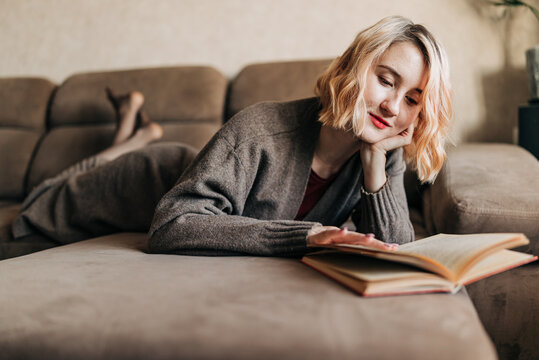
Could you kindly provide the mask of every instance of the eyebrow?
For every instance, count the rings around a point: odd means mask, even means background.
[[[377,65],[382,68],[383,68],[392,73],[393,76],[395,77],[400,81],[402,78],[402,76],[393,68],[387,65]],[[420,94],[422,94],[422,90],[418,88],[413,89]]]

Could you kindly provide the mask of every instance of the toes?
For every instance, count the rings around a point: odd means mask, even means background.
[[[152,122],[147,125],[146,126],[151,134],[151,139],[154,140],[160,139],[163,135],[163,130],[162,126],[154,122]]]
[[[120,108],[127,107],[127,108],[131,107],[135,107],[136,109],[140,108],[143,104],[145,99],[143,94],[139,91],[132,91],[126,94],[118,95],[111,87],[107,86],[105,90],[108,100],[112,103],[116,110],[120,110]]]
[[[163,130],[162,126],[154,122],[148,123],[148,125],[141,127],[135,131],[133,138],[145,144],[160,139],[163,135]]]
[[[139,91],[133,91],[129,93],[129,100],[132,105],[138,108],[140,108],[144,102],[144,95]]]

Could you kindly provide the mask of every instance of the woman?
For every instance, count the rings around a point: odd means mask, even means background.
[[[432,181],[445,160],[444,144],[451,108],[447,59],[442,47],[425,28],[401,17],[388,17],[361,32],[343,55],[335,60],[317,82],[316,92],[319,97],[283,103],[261,103],[246,109],[227,122],[192,162],[193,152],[182,146],[150,146],[132,153],[160,134],[155,124],[147,122],[133,136],[116,144],[91,160],[89,165],[81,166],[37,189],[29,196],[14,226],[15,236],[23,236],[35,228],[62,243],[116,231],[139,231],[147,228],[154,206],[155,212],[150,228],[149,250],[155,252],[207,255],[245,254],[291,256],[306,253],[308,244],[351,243],[392,250],[398,246],[383,241],[403,243],[413,240],[402,179],[405,168],[403,152],[417,170],[421,181]],[[142,102],[138,93],[131,93],[121,116],[124,124],[131,124]],[[339,228],[351,215],[358,232]],[[108,199],[109,193],[116,197],[109,202],[94,202],[94,198],[84,194],[100,194],[99,199]],[[51,219],[43,221],[41,209],[46,209]],[[125,188],[133,178],[140,184]],[[135,167],[139,167],[138,175],[132,176]],[[137,136],[143,129],[148,136]]]

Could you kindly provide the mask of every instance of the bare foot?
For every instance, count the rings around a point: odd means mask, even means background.
[[[151,142],[160,139],[163,135],[163,130],[162,126],[154,122],[150,122],[146,125],[142,126],[135,131],[134,135],[130,137],[126,140],[120,143],[114,144],[97,155],[110,161],[126,153],[137,150],[145,146]]]
[[[141,147],[142,147],[150,143],[159,139],[163,136],[163,130],[162,126],[155,122],[149,122],[137,129],[135,133],[127,142],[131,142]]]
[[[117,122],[116,134],[113,140],[113,145],[121,143],[125,141],[132,136],[137,126],[137,119],[140,110],[144,102],[144,95],[138,91],[132,91],[124,95],[116,95],[111,88],[107,87],[106,89],[107,97],[112,104],[116,112]],[[144,112],[146,118],[148,117]]]

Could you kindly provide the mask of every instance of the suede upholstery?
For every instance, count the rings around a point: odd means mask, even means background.
[[[0,81],[0,199],[21,200],[25,197],[24,184],[28,165],[39,138],[45,129],[45,122],[48,103],[55,86],[47,80],[36,78],[7,78]]]
[[[27,193],[42,181],[55,175],[81,159],[88,157],[105,148],[112,142],[114,127],[112,124],[100,124],[98,125],[88,125],[77,127],[59,127],[50,129],[40,143],[29,172]]]
[[[522,148],[506,144],[464,144],[450,151],[448,160],[436,181],[426,192],[424,198],[424,209],[427,226],[430,233],[444,232],[449,233],[508,232],[523,232],[530,238],[529,251],[537,255],[539,251],[539,165],[536,158]]]
[[[318,60],[255,64],[247,66],[235,77],[231,83],[227,105],[227,117],[229,118],[246,107],[261,101],[286,101],[310,97],[314,96],[314,86],[317,79],[332,61],[327,59],[325,60]]]
[[[0,114],[0,124],[2,128],[11,127],[29,129],[36,131],[43,131],[45,127],[45,119],[48,103],[53,90],[55,89],[55,85],[46,79],[38,78],[4,78],[0,80],[0,107],[2,111]]]
[[[104,89],[108,85],[118,93],[123,93],[136,89],[145,94],[146,101],[144,107],[152,119],[161,123],[172,122],[206,122],[220,125],[222,121],[222,112],[227,81],[221,73],[211,67],[191,66],[180,67],[160,68],[93,73],[74,75],[65,80],[58,90],[51,104],[50,123],[51,127],[70,125],[105,123],[114,123],[114,113],[105,96]]]
[[[537,359],[539,352],[539,280],[539,265],[534,262],[523,267],[499,274],[467,286],[468,292],[486,329],[496,345],[500,359]]]
[[[106,98],[104,88],[109,85],[119,94],[138,88],[146,94],[144,108],[152,120],[159,122],[164,128],[165,135],[160,141],[180,141],[200,149],[221,126],[228,81],[220,72],[210,67],[196,66],[177,67],[114,71],[73,75],[58,87],[47,80],[32,78],[0,79],[0,104],[4,110],[0,116],[0,165],[4,169],[0,174],[0,214],[2,218],[0,233],[0,259],[22,255],[52,247],[54,243],[42,237],[35,237],[12,241],[10,224],[17,212],[12,209],[35,186],[45,179],[54,176],[71,165],[109,146],[114,132],[114,110]]]
[[[34,162],[28,172],[28,191],[45,179],[53,176],[72,164],[105,148],[111,143],[115,120],[114,110],[106,98],[104,90],[108,85],[118,93],[124,93],[133,89],[139,89],[145,96],[144,108],[151,119],[163,125],[166,135],[161,141],[181,141],[200,149],[221,126],[222,121],[227,80],[221,73],[209,67],[171,67],[74,75],[66,80],[58,89],[51,103],[49,123],[50,130],[37,149]]]
[[[247,106],[263,100],[287,100],[312,96],[315,80],[330,60],[320,60],[250,65],[229,81],[215,69],[204,67],[159,68],[73,75],[58,87],[43,79],[0,79],[0,106],[7,110],[0,114],[0,245],[0,259],[21,256],[0,262],[0,357],[15,358],[289,358],[314,358],[495,359],[491,338],[501,359],[531,359],[539,357],[538,286],[539,266],[532,264],[480,281],[456,295],[427,295],[363,299],[292,259],[243,257],[223,258],[145,254],[145,234],[122,234],[80,242],[21,257],[57,245],[36,236],[13,241],[9,229],[27,189],[109,144],[114,130],[113,109],[106,101],[103,89],[108,84],[120,93],[137,87],[146,94],[145,110],[165,128],[164,141],[182,141],[200,149],[226,119]],[[419,187],[414,172],[408,171],[405,182],[416,239],[437,232],[524,231],[530,238],[537,254],[537,175],[539,164],[526,152],[513,145],[473,144],[460,146],[450,152],[448,164],[432,187]]]
[[[454,296],[435,294],[373,299],[358,297],[350,291],[293,259],[258,257],[202,257],[146,254],[146,235],[125,233],[85,241],[15,259],[0,261],[0,288],[10,297],[0,296],[0,347],[7,358],[43,359],[359,359],[494,359],[495,352],[478,319],[472,304],[464,291]]]
[[[530,240],[530,245],[517,250],[539,254],[539,180],[539,163],[533,155],[519,147],[506,144],[470,144],[462,144],[449,152],[448,160],[434,184],[426,190],[423,197],[426,228],[431,233],[524,232]],[[470,295],[478,310],[480,316],[496,345],[501,358],[512,359],[530,359],[539,356],[539,281],[539,264],[533,263],[469,285]]]

